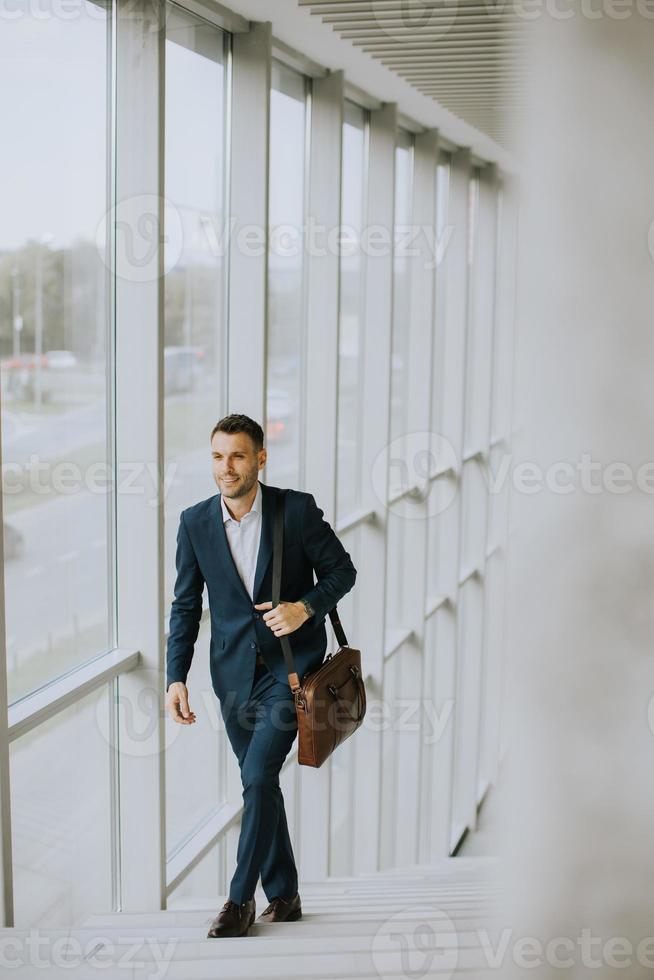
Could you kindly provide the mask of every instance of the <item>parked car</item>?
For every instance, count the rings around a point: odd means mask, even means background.
[[[266,440],[271,443],[288,441],[292,435],[292,428],[294,420],[293,401],[289,392],[281,388],[270,387],[267,394],[267,407]]]
[[[72,352],[67,350],[48,350],[45,355],[46,363],[47,367],[55,369],[68,368],[77,366],[78,362],[76,355]]]
[[[5,384],[5,395],[20,401],[30,401],[35,397],[36,389],[36,369],[39,365],[42,369],[41,378],[41,393],[44,401],[49,400],[51,393],[47,376],[47,355],[43,354],[38,357],[32,353],[27,353],[3,359],[1,366]]]
[[[175,393],[192,391],[199,377],[204,351],[200,348],[192,346],[165,346],[164,351],[164,391],[166,395]]]

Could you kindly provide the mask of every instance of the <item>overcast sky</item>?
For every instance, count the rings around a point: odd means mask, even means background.
[[[2,190],[0,249],[18,248],[29,238],[51,234],[53,247],[68,245],[80,236],[92,242],[106,206],[107,99],[106,22],[103,14],[95,5],[83,4],[68,21],[49,15],[41,19],[25,12],[15,19],[3,19],[0,35],[0,91],[5,93],[0,110],[4,151],[0,156],[0,186]],[[178,207],[217,212],[222,185],[221,132],[223,126],[221,96],[223,66],[178,45],[167,44],[169,63],[167,102],[170,129],[166,141],[166,192]],[[291,157],[302,154],[297,129],[300,113],[294,112],[288,128],[276,142],[274,161],[288,177],[294,169]],[[291,222],[297,219],[297,182],[275,182],[276,194],[271,210]],[[279,127],[286,128],[286,113],[278,111],[280,102],[290,104],[292,100],[279,95],[274,116]]]

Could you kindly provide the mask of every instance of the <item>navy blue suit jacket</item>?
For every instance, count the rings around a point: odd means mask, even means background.
[[[203,588],[207,584],[211,625],[210,669],[213,688],[224,715],[245,702],[251,692],[257,649],[277,678],[289,684],[280,640],[262,619],[265,610],[254,610],[254,604],[272,600],[272,560],[274,505],[279,488],[262,484],[262,527],[253,588],[254,600],[250,598],[234,562],[223,522],[220,492],[182,511],[178,530],[176,560],[177,576],[171,608],[167,653],[167,685],[176,681],[186,682],[199,630]],[[283,555],[280,601],[294,601],[306,597],[316,613],[289,635],[299,679],[321,666],[327,647],[326,615],[354,585],[357,571],[343,546],[310,493],[290,489],[286,492]],[[313,569],[318,575],[314,584]]]

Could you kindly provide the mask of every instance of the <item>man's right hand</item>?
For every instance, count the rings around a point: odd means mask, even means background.
[[[193,724],[196,720],[196,716],[189,708],[187,686],[182,682],[175,682],[169,685],[167,694],[166,707],[172,719],[179,724]]]

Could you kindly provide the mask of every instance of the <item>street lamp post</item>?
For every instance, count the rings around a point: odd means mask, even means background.
[[[21,343],[20,336],[23,325],[23,319],[20,310],[21,289],[20,288],[20,275],[18,267],[13,267],[11,271],[12,287],[12,313],[13,335],[13,354],[14,358],[18,358],[20,354]]]
[[[54,236],[50,233],[44,233],[41,238],[40,246],[37,251],[36,262],[35,307],[35,400],[35,408],[40,411],[42,404],[42,368],[43,326],[43,250],[52,241]]]

